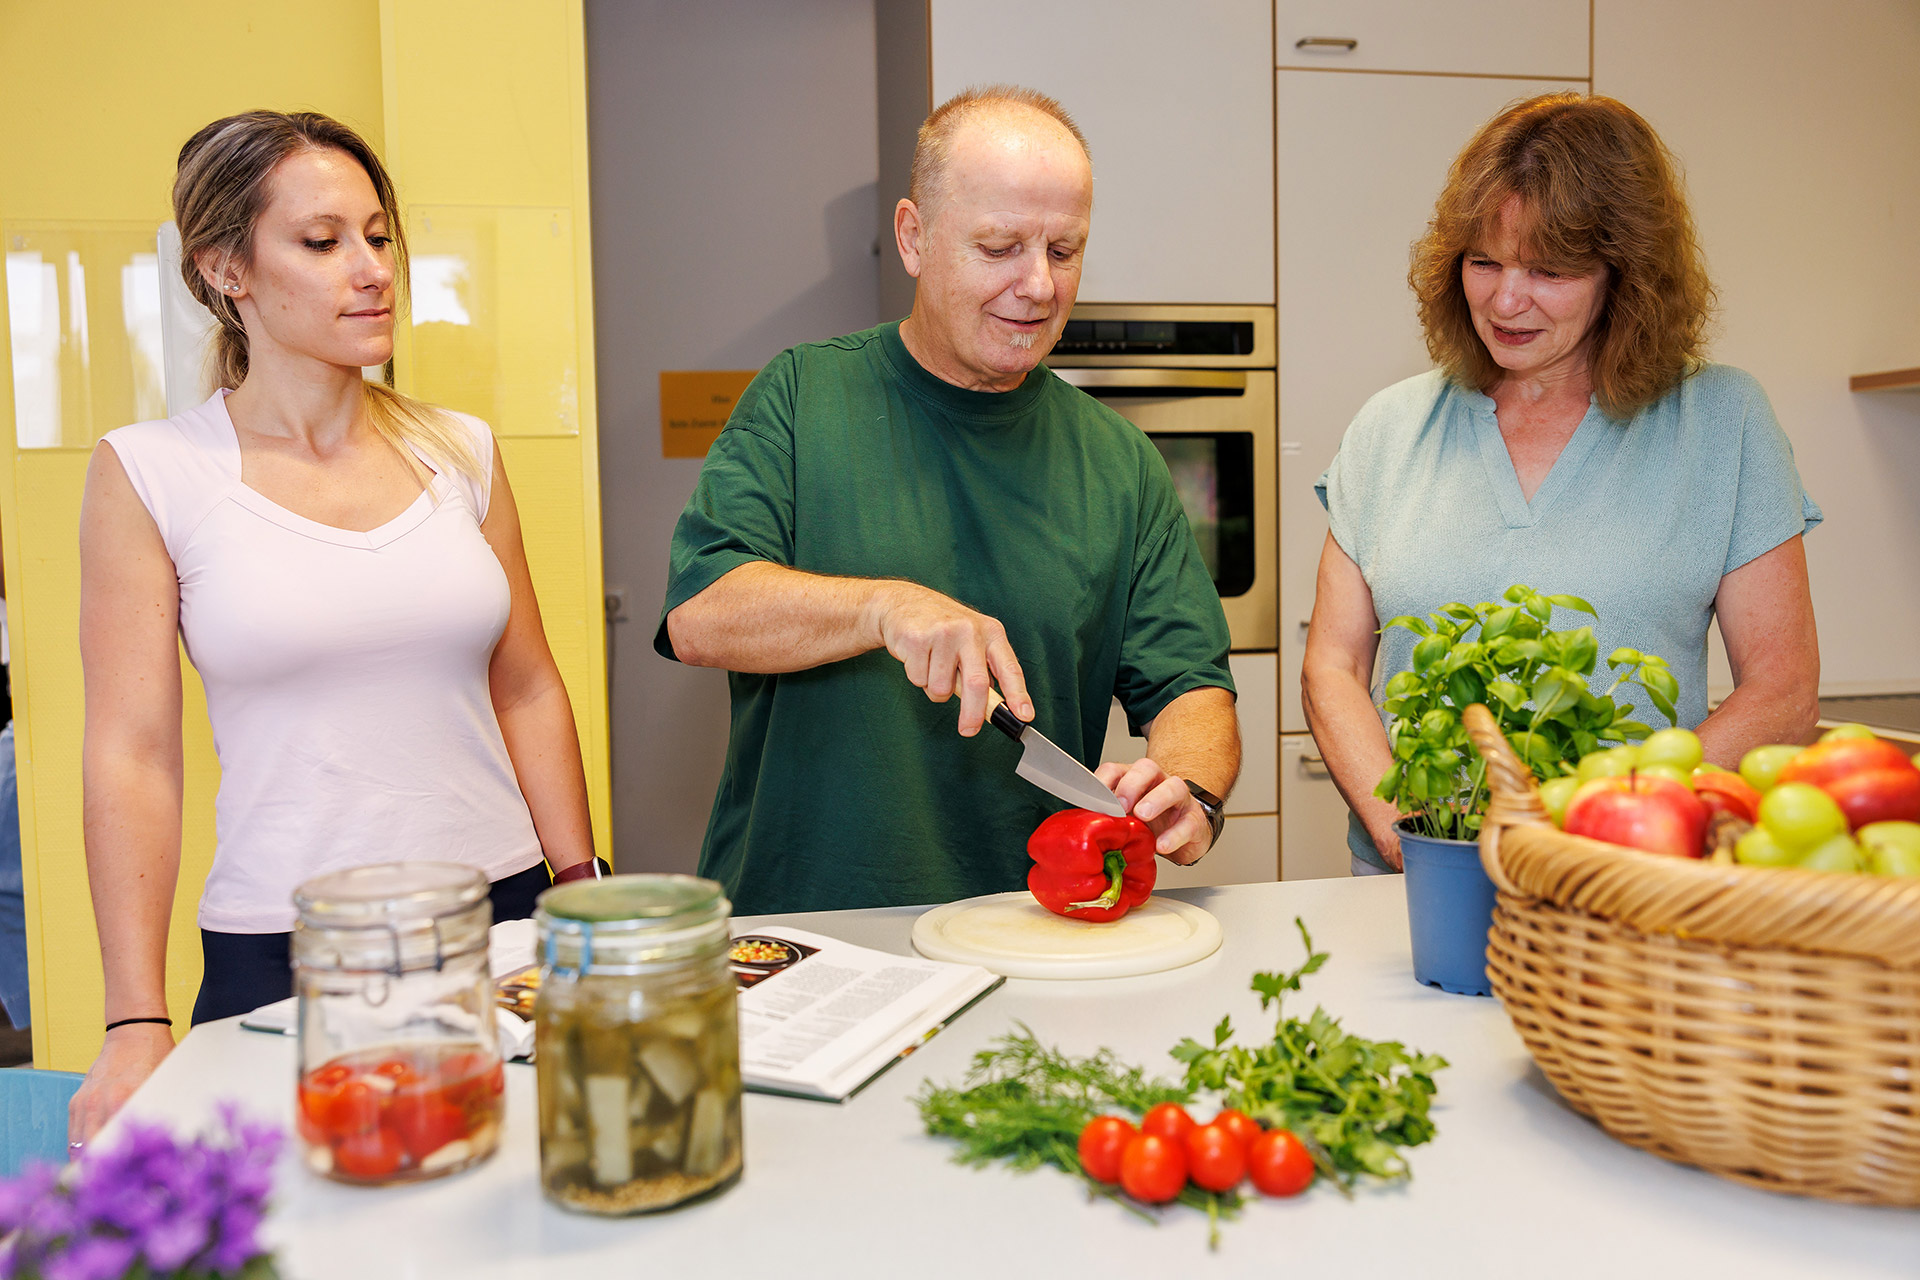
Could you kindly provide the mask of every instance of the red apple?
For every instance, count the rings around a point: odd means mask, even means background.
[[[1920,821],[1920,771],[1907,763],[1898,768],[1877,768],[1850,773],[1821,786],[1839,805],[1847,819],[1850,830],[1856,830],[1865,825],[1885,821]]]
[[[1564,828],[1567,832],[1655,853],[1694,858],[1703,856],[1703,836],[1709,808],[1684,786],[1662,777],[1633,776],[1596,779],[1582,787],[1568,806]]]
[[[1728,812],[1750,823],[1755,822],[1761,795],[1738,774],[1726,771],[1712,771],[1701,769],[1693,773],[1693,789],[1699,800],[1712,812]]]
[[[1913,764],[1898,748],[1887,742],[1871,738],[1848,738],[1819,743],[1802,751],[1789,762],[1779,775],[1779,782],[1801,781],[1825,788],[1830,783],[1848,775],[1872,769],[1914,768]]]

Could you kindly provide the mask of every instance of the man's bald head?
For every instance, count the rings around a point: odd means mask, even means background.
[[[919,127],[911,171],[908,197],[928,223],[937,215],[939,205],[947,194],[955,148],[960,137],[974,126],[1020,130],[1036,128],[1066,133],[1091,160],[1086,140],[1077,124],[1057,100],[1034,90],[1012,85],[970,87],[938,106]]]

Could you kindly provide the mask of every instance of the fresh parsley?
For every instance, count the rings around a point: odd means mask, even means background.
[[[1410,1051],[1400,1042],[1367,1040],[1344,1031],[1339,1021],[1318,1007],[1307,1020],[1284,1016],[1283,993],[1301,989],[1301,979],[1319,969],[1329,957],[1315,950],[1305,924],[1295,919],[1309,956],[1291,973],[1256,973],[1250,982],[1264,1009],[1273,1006],[1277,1021],[1271,1042],[1254,1046],[1233,1045],[1231,1019],[1223,1018],[1216,1028],[1211,1048],[1186,1038],[1170,1052],[1187,1066],[1186,1087],[1220,1094],[1223,1105],[1239,1108],[1264,1126],[1290,1129],[1303,1139],[1323,1173],[1347,1192],[1362,1175],[1393,1181],[1411,1176],[1401,1148],[1423,1145],[1436,1134],[1429,1110],[1436,1088],[1432,1075],[1449,1064],[1440,1056]]]

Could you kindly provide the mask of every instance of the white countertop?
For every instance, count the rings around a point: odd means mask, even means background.
[[[1227,941],[1210,959],[1162,975],[1076,982],[1011,981],[844,1106],[749,1094],[745,1102],[745,1177],[716,1200],[664,1214],[616,1221],[579,1217],[548,1206],[539,1193],[532,1067],[509,1065],[503,1147],[485,1166],[437,1182],[369,1191],[310,1176],[288,1151],[269,1228],[289,1280],[474,1277],[890,1276],[1011,1276],[1340,1275],[1356,1277],[1738,1277],[1742,1280],[1920,1276],[1920,1212],[1836,1205],[1750,1189],[1619,1144],[1565,1106],[1537,1071],[1495,1000],[1447,995],[1412,981],[1401,880],[1384,877],[1177,891],[1219,916]],[[1412,1182],[1345,1200],[1323,1185],[1292,1201],[1253,1201],[1210,1255],[1204,1214],[1174,1206],[1156,1226],[1087,1196],[1075,1180],[1048,1168],[1026,1175],[954,1165],[951,1144],[925,1136],[910,1100],[924,1078],[957,1082],[973,1052],[1021,1020],[1043,1040],[1080,1055],[1104,1045],[1164,1076],[1178,1073],[1166,1050],[1186,1034],[1205,1040],[1225,1012],[1243,1037],[1272,1031],[1247,983],[1252,971],[1293,968],[1302,957],[1293,917],[1300,914],[1331,959],[1294,999],[1302,1016],[1319,1002],[1356,1033],[1443,1054],[1453,1065],[1438,1075],[1437,1139],[1411,1152]],[[291,1124],[295,1043],[225,1022],[195,1029],[128,1107],[184,1128],[204,1122],[222,1097]],[[798,927],[905,954],[916,908],[779,916]]]

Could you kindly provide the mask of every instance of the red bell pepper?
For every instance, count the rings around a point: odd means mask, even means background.
[[[1115,921],[1150,897],[1156,877],[1155,835],[1143,821],[1131,816],[1111,816],[1083,809],[1069,809],[1052,814],[1035,829],[1026,847],[1035,864],[1028,874],[1028,888],[1041,905],[1061,916],[1098,923]]]

